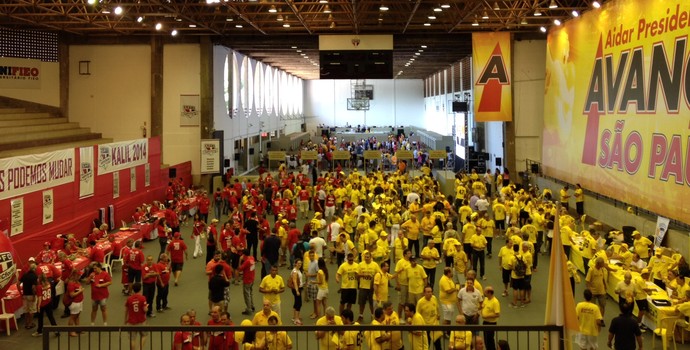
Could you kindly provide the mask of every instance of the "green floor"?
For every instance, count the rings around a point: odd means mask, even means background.
[[[171,286],[169,299],[171,310],[164,312],[149,320],[149,325],[179,325],[179,315],[191,308],[198,310],[198,318],[203,324],[208,320],[207,279],[204,273],[204,258],[191,259],[190,253],[190,259],[186,264],[178,287]],[[548,256],[540,256],[539,267],[532,280],[533,288],[533,302],[524,308],[514,309],[508,307],[509,299],[499,296],[502,289],[497,258],[487,259],[486,281],[481,281],[484,286],[493,285],[501,302],[502,312],[498,324],[505,325],[542,325],[544,319],[548,269]],[[124,313],[123,307],[126,297],[120,293],[120,273],[118,269],[113,276],[114,283],[110,288],[111,296],[108,301],[109,313],[109,326],[123,325]],[[8,337],[4,333],[0,334],[0,349],[12,349],[16,346],[27,346],[38,349],[42,340],[31,336],[32,331],[24,330],[20,321],[20,330]],[[245,316],[240,313],[244,308],[242,296],[242,286],[231,286],[233,300],[229,308],[234,323],[239,324]],[[282,314],[286,324],[291,324],[290,319],[292,315],[292,295],[287,291],[282,297]],[[607,326],[617,314],[617,304],[609,299],[605,318]],[[103,338],[92,337],[89,342],[86,335],[81,335],[81,348],[85,349],[88,344],[107,343],[108,336]],[[333,277],[331,280],[331,294],[327,303],[337,308],[339,297]],[[308,317],[313,308],[311,303],[305,303],[301,313],[306,324],[314,324]],[[145,243],[145,254],[158,254],[159,247],[156,241]],[[294,341],[308,342],[308,348],[317,349],[312,335],[304,335]],[[254,302],[258,312],[262,299],[258,289],[258,277],[254,290]],[[124,342],[126,348],[127,337],[114,333],[109,336],[113,343]],[[82,325],[90,325],[90,311],[85,310],[80,317]],[[189,245],[193,242],[189,239],[191,227],[182,227],[184,237]],[[584,282],[576,287],[576,302],[581,300]],[[644,334],[645,348],[651,348],[651,332]],[[599,337],[600,348],[606,348],[606,330]],[[495,240],[493,253],[496,254],[501,245],[500,240]],[[328,265],[331,276],[335,275],[336,265]],[[397,293],[392,291],[391,296],[392,302],[397,302]],[[287,276],[289,272],[286,268],[281,268],[280,275]],[[57,339],[51,338],[52,348],[57,348]],[[680,349],[690,349],[690,345],[677,344]],[[538,349],[539,345],[535,344],[523,349]],[[442,266],[438,266],[437,277],[442,275]],[[91,306],[88,293],[84,305]],[[66,319],[58,319],[58,324],[66,325]],[[60,348],[67,348],[64,337]],[[100,312],[96,324],[102,324]],[[366,311],[365,322],[370,320],[368,311]],[[72,343],[71,349],[77,349],[76,343]],[[295,348],[306,349],[297,343]],[[302,227],[302,219],[297,226]],[[657,347],[661,346],[657,338]]]

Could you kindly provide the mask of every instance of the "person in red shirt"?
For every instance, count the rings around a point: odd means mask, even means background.
[[[208,332],[208,350],[225,350],[227,349],[225,345],[226,343],[225,335],[223,331],[219,331],[215,332]],[[215,326],[225,325],[221,320],[221,307],[217,305],[212,307],[211,312],[211,318],[206,325]]]
[[[229,213],[230,207],[230,197],[233,196],[231,193],[232,188],[230,184],[226,184],[221,193],[223,204],[222,211],[222,215],[226,215]],[[220,216],[217,217],[220,218]]]
[[[43,275],[39,275],[39,282],[36,287],[36,295],[38,299],[37,304],[39,308],[38,317],[38,327],[36,332],[31,335],[34,336],[42,336],[44,314],[46,314],[49,320],[51,325],[56,326],[57,324],[53,315],[52,299],[54,295],[52,294],[51,289],[52,289],[49,280]]]
[[[112,283],[112,279],[109,273],[103,270],[101,263],[95,261],[92,265],[92,271],[87,279],[91,285],[91,297],[92,301],[91,320],[91,325],[94,325],[96,319],[99,306],[102,314],[104,325],[107,325],[107,312],[106,303],[109,296],[108,288]]]
[[[219,239],[220,247],[221,251],[225,252],[229,251],[232,242],[231,242],[234,232],[232,228],[232,223],[233,222],[229,221],[224,224],[224,227],[222,231],[221,230],[221,235]]]
[[[256,310],[253,303],[253,286],[255,279],[255,266],[256,262],[254,257],[250,253],[249,249],[245,249],[242,256],[240,260],[240,265],[238,269],[242,274],[243,278],[243,294],[245,305],[245,310],[241,313],[245,315],[249,315]]]
[[[287,215],[287,219],[292,222],[296,222],[298,214],[298,212],[297,208],[294,204],[292,199],[288,201],[288,204],[286,208]]]
[[[272,212],[274,216],[274,220],[277,220],[279,214],[280,214],[282,203],[282,197],[280,193],[281,192],[279,192],[274,195],[274,197],[271,202],[271,206]]]
[[[201,195],[199,196],[197,200],[198,206],[198,212],[200,216],[204,223],[208,223],[208,215],[210,208],[210,201],[209,199],[206,191],[203,191]]]
[[[178,282],[182,271],[185,260],[187,260],[188,256],[187,250],[187,246],[183,240],[182,240],[179,232],[175,232],[173,240],[170,243],[167,248],[169,254],[171,259],[171,265],[174,276],[174,285],[178,287]]]
[[[167,221],[164,217],[158,220],[156,228],[160,247],[160,251],[159,255],[165,253],[168,243],[169,239],[169,235],[172,229],[168,227]]]
[[[121,278],[121,282],[123,286],[122,293],[126,295],[129,294],[130,289],[129,288],[130,284],[129,283],[128,270],[127,261],[129,258],[131,250],[134,244],[134,239],[128,239],[125,244],[122,250],[121,255],[123,259],[123,262]]]
[[[325,202],[325,211],[324,215],[326,219],[330,220],[331,217],[335,214],[336,204],[336,199],[333,193],[333,190],[329,190],[326,197]]]
[[[151,306],[150,307],[147,313],[147,318],[156,317],[153,313],[153,305],[156,288],[156,284],[159,274],[159,273],[153,261],[153,257],[149,254],[146,258],[146,263],[142,267],[142,275],[143,295],[146,299],[147,305]]]
[[[165,198],[166,198],[166,202],[170,203],[174,200],[175,194],[175,193],[172,182],[170,182],[169,181],[168,186],[166,189],[166,193]]]
[[[307,218],[308,214],[310,195],[308,189],[307,191],[306,187],[300,190],[297,195],[298,198],[299,212],[303,218]]]
[[[134,294],[128,297],[125,304],[125,325],[146,325],[146,313],[148,312],[149,306],[146,301],[146,298],[140,293],[142,288],[141,282],[135,282],[132,287]],[[144,346],[146,338],[146,332],[130,332],[130,349],[144,349]]]
[[[96,241],[90,241],[90,246],[89,259],[92,261],[100,263],[104,263],[105,261],[105,254],[104,250],[100,248],[96,245]]]
[[[289,229],[287,233],[287,246],[288,252],[292,252],[293,250],[294,244],[296,244],[299,240],[301,234],[300,230],[296,228],[296,223],[294,222],[290,222],[289,227]],[[291,269],[294,263],[294,258],[291,253],[290,266]]]
[[[202,332],[192,332],[192,343],[194,349],[201,349],[201,345],[206,343],[204,338],[205,334]],[[189,309],[186,314],[190,317],[190,325],[197,326],[201,326],[201,324],[196,318],[196,311],[193,309]]]
[[[169,309],[168,304],[169,283],[170,281],[171,271],[170,260],[167,254],[160,254],[159,260],[155,267],[159,274],[156,283],[157,290],[156,297],[156,309],[159,313]]]
[[[79,281],[79,273],[75,271],[71,276],[69,281],[67,285],[67,291],[69,298],[69,303],[70,317],[68,321],[68,325],[80,325],[80,314],[83,308],[83,302],[84,298],[83,293],[83,289]],[[75,332],[70,332],[69,335],[75,337],[79,335]]]
[[[218,235],[216,226],[219,221],[218,219],[212,219],[207,232],[207,239],[206,246],[207,250],[206,259],[206,263],[212,260],[216,250],[218,246]]]
[[[60,251],[58,254],[58,261],[61,265],[61,280],[67,284],[69,279],[72,274],[74,269],[72,261],[68,257],[64,251]],[[69,306],[68,299],[69,301],[68,293],[64,293],[62,300],[64,305],[64,312],[61,318],[68,318],[70,314],[69,311]],[[53,304],[55,306],[55,300]]]
[[[141,241],[137,241],[134,243],[134,247],[129,250],[127,255],[125,255],[125,263],[127,266],[127,274],[128,278],[129,286],[128,294],[131,294],[133,285],[136,282],[141,282],[142,272],[142,267],[144,263],[145,258],[143,253],[141,250]]]
[[[194,216],[194,222],[192,230],[192,235],[191,237],[195,244],[193,254],[193,258],[195,259],[199,256],[203,255],[203,251],[201,247],[201,236],[206,229],[206,223],[202,219],[202,214],[196,213]]]
[[[173,350],[194,350],[193,341],[193,333],[186,331],[179,331],[174,334],[173,341]],[[188,326],[191,324],[191,320],[189,316],[185,312],[180,318],[180,325],[184,326]]]
[[[37,262],[47,263],[51,263],[55,260],[57,256],[56,251],[52,250],[51,247],[51,243],[46,241],[45,243],[44,241],[44,250],[41,251],[37,254],[36,259]]]
[[[234,277],[233,284],[240,284],[239,278],[239,274],[237,270],[239,266],[240,258],[242,253],[247,246],[246,237],[247,230],[237,228],[235,230],[235,234],[232,239],[232,244],[230,250],[229,259],[230,257],[231,266],[235,272]]]

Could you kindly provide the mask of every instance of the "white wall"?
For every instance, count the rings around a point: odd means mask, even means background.
[[[149,45],[91,45],[85,46],[75,45],[69,48],[70,71],[69,82],[69,121],[80,123],[84,127],[89,127],[92,131],[102,133],[104,137],[119,141],[140,138],[142,134],[141,127],[145,124],[150,127],[151,71],[151,51]],[[90,61],[90,75],[79,75],[78,66],[80,61]]]
[[[192,175],[196,178],[200,173],[200,133],[199,126],[180,126],[180,95],[200,95],[200,48],[198,44],[181,44],[179,45],[164,45],[163,50],[163,131],[162,143],[163,147],[162,162],[166,164],[177,164],[192,160]]]
[[[57,107],[59,107],[60,103],[59,78],[59,63],[55,62],[42,62],[40,67],[41,85],[40,89],[14,89],[0,88],[0,95],[20,100],[32,102]],[[78,65],[74,68],[74,69],[78,69]]]
[[[525,158],[541,162],[542,146],[542,137],[544,105],[544,92],[546,49],[546,40],[532,40],[528,41],[514,41],[513,46],[513,100],[515,131],[515,146],[516,152],[515,167],[517,171],[525,171]]]
[[[490,154],[490,158],[486,162],[487,168],[493,172],[496,167],[496,157],[502,158],[502,167],[505,163],[503,158],[504,156],[504,146],[503,148],[504,136],[503,130],[504,122],[486,122],[484,125],[486,146],[484,151]]]
[[[351,87],[351,80],[311,80],[305,81],[304,108],[308,131],[314,131],[318,124],[344,126],[347,122],[349,125],[388,126],[399,125],[425,127],[423,123],[424,110],[423,81],[419,79],[398,79],[382,80],[366,80],[366,85],[373,85],[374,92],[374,99],[370,101],[370,111],[347,111],[347,98],[352,96]]]

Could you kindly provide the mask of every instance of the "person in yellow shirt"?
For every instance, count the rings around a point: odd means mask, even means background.
[[[336,332],[332,338],[337,338],[337,342],[334,340],[333,342],[338,344],[337,350],[355,350],[361,348],[361,340],[360,331],[356,330],[347,331]],[[344,325],[359,325],[359,323],[354,321],[354,315],[352,311],[346,309],[341,312],[341,318]]]
[[[401,324],[400,319],[398,313],[393,310],[393,304],[390,302],[384,302],[383,307],[385,318],[383,323],[387,325],[397,326]],[[391,331],[391,341],[390,339],[391,350],[399,350],[403,349],[402,335],[400,331]]]
[[[506,228],[505,224],[506,214],[506,209],[503,199],[499,197],[497,203],[493,204],[492,210],[493,212],[495,223],[497,230],[496,235],[500,236],[503,234]]]
[[[395,239],[393,245],[393,255],[390,259],[394,262],[396,262],[403,257],[404,252],[409,246],[409,239],[407,238],[408,232],[407,234],[408,228],[404,228],[398,232],[398,236]]]
[[[566,225],[562,225],[560,231],[561,236],[560,236],[564,251],[568,259],[570,259],[570,250],[572,245],[574,244],[573,237],[575,234],[571,227],[575,223],[571,223]]]
[[[431,286],[425,286],[423,297],[418,300],[416,307],[417,312],[421,315],[426,325],[439,325],[439,303],[437,299],[433,294],[433,290]],[[442,333],[438,331],[430,332],[432,331],[427,331],[427,338],[433,343],[436,350],[441,350],[441,343],[440,338],[442,337]]]
[[[435,224],[434,218],[431,214],[432,211],[426,210],[422,219],[420,223],[420,228],[423,235],[424,242],[423,243],[425,247],[427,242],[432,239],[432,230]]]
[[[424,287],[427,283],[427,275],[424,268],[420,265],[417,264],[417,258],[410,258],[410,267],[406,270],[408,281],[408,295],[407,302],[411,303],[415,303],[421,298],[423,293]]]
[[[266,332],[265,335],[266,350],[288,350],[292,349],[292,341],[286,331],[282,331],[272,330],[273,331]],[[268,319],[268,325],[278,325],[278,320],[277,316],[270,316]]]
[[[465,199],[462,204],[463,204],[458,210],[459,219],[461,224],[463,225],[467,224],[472,213],[472,209],[469,204],[469,201]]]
[[[508,292],[510,281],[512,268],[511,265],[511,258],[515,253],[513,249],[513,241],[509,239],[506,239],[506,245],[502,247],[499,251],[498,258],[498,262],[499,268],[502,273],[502,281],[504,286],[504,290],[501,295],[505,297],[508,296]]]
[[[378,330],[374,330],[366,332],[366,336],[369,350],[379,350],[390,349],[390,344],[391,336],[390,332],[386,331]],[[385,316],[383,308],[378,307],[374,310],[373,314],[372,326],[378,326],[382,325],[385,320]]]
[[[653,245],[652,241],[645,237],[642,237],[640,231],[633,231],[632,235],[633,241],[634,252],[638,254],[643,261],[649,262],[649,248]]]
[[[598,337],[600,330],[603,325],[603,317],[597,305],[592,302],[593,296],[590,290],[587,289],[583,292],[585,300],[577,304],[576,309],[576,313],[579,325],[579,332],[576,337],[576,344],[582,349],[598,349]]]
[[[462,244],[459,242],[455,242],[455,252],[453,258],[454,279],[458,284],[461,280],[461,276],[465,276],[468,269],[468,258],[466,254],[462,248]]]
[[[566,185],[560,190],[560,202],[563,207],[567,210],[569,210],[569,199],[571,196],[569,192],[569,187],[570,186]]]
[[[396,262],[395,267],[395,273],[396,285],[395,289],[399,292],[398,295],[399,304],[398,305],[399,315],[404,311],[404,305],[407,301],[409,297],[409,282],[407,272],[411,266],[410,261],[412,254],[410,249],[404,249],[402,258]]]
[[[606,284],[608,271],[605,266],[605,260],[602,258],[597,258],[595,262],[595,266],[589,270],[586,276],[586,283],[587,289],[591,291],[594,299],[600,310],[602,317],[605,315],[605,310],[607,294],[607,289]]]
[[[432,286],[434,285],[436,268],[440,262],[440,255],[438,251],[435,247],[436,243],[432,240],[429,240],[424,248],[421,253],[422,265],[428,277],[428,284]]]
[[[444,325],[450,325],[453,318],[457,310],[456,307],[456,295],[459,289],[453,279],[453,269],[449,267],[445,267],[444,272],[439,281],[439,299],[441,310],[441,317]]]
[[[414,257],[418,257],[420,252],[419,239],[419,235],[421,228],[420,223],[416,216],[417,215],[412,215],[409,220],[403,223],[401,227],[403,230],[407,229],[407,237],[409,242],[409,246],[414,252]]]
[[[420,330],[412,330],[409,334],[409,341],[411,350],[428,350],[429,348],[427,332]],[[407,323],[413,326],[421,326],[426,325],[425,321],[421,314],[417,310],[416,303],[407,303],[404,310]]]
[[[481,314],[483,321],[483,325],[496,325],[500,315],[500,302],[494,295],[494,291],[491,286],[487,286],[484,291],[484,295],[485,297],[482,303]],[[494,331],[488,330],[484,330],[484,338],[488,349],[495,349],[495,343]]]
[[[280,317],[281,303],[280,294],[285,291],[285,285],[282,277],[276,273],[278,272],[278,266],[272,266],[271,269],[270,274],[264,277],[261,282],[259,287],[259,291],[264,295],[264,299],[268,300],[271,304],[271,308],[278,313]]]
[[[479,266],[479,272],[482,280],[486,280],[485,273],[485,258],[484,254],[488,243],[486,238],[482,234],[480,230],[476,230],[474,235],[470,237],[470,244],[472,248],[472,266],[476,271]]]
[[[470,331],[455,330],[450,333],[449,347],[447,348],[450,350],[463,350],[470,349],[472,338],[472,332]],[[466,319],[464,315],[461,314],[456,316],[455,320],[456,324],[460,327],[466,325]]]
[[[635,294],[634,298],[636,303],[638,307],[638,324],[642,325],[642,321],[644,316],[647,311],[649,311],[649,307],[647,298],[648,294],[655,290],[655,289],[647,287],[647,283],[649,280],[650,272],[646,267],[640,271],[640,276],[636,276],[633,280],[633,284],[635,284]]]
[[[340,265],[337,271],[335,279],[336,283],[340,283],[341,290],[340,291],[340,313],[342,313],[344,309],[351,310],[352,305],[356,303],[357,289],[357,277],[359,268],[358,264],[354,263],[354,253],[348,253],[346,262]]]
[[[384,303],[389,300],[389,280],[395,277],[388,272],[390,267],[388,261],[383,261],[380,266],[380,270],[374,276],[374,295],[373,297],[376,307],[382,307]]]
[[[317,340],[319,341],[319,349],[324,350],[337,349],[338,344],[334,341],[333,336],[337,331],[335,326],[332,331],[317,331],[315,332]],[[334,326],[343,325],[343,322],[341,316],[337,316],[334,307],[327,307],[325,311],[325,315],[320,318],[316,321],[316,326]]]
[[[363,255],[364,261],[359,263],[358,272],[358,278],[359,284],[358,295],[359,313],[358,322],[362,322],[364,310],[367,303],[369,304],[370,312],[373,314],[374,309],[373,304],[373,279],[375,274],[380,271],[380,267],[372,260],[372,256],[369,251],[365,251]]]

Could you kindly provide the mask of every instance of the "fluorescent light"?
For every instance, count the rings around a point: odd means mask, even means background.
[[[173,29],[171,33],[172,36],[177,36],[178,32],[176,29]]]
[[[156,30],[161,30],[163,26],[162,23],[161,24],[160,22],[156,24],[155,27]]]
[[[144,21],[144,17],[140,16],[137,18],[137,22],[140,23],[142,23]]]
[[[196,28],[197,27],[196,24],[189,24],[189,28]]]
[[[541,26],[540,29],[541,32],[545,33],[546,32],[546,28],[543,26]]]
[[[441,12],[444,10],[440,7],[436,7],[432,10],[435,12]]]
[[[524,18],[522,19],[520,24],[522,25],[526,25],[528,24],[528,20],[527,22],[526,18]]]
[[[482,19],[489,19],[489,18],[488,14],[486,10],[484,10],[482,15]]]
[[[601,6],[599,2],[595,0],[595,1],[592,2],[592,7],[597,8],[597,9],[601,7],[599,6]]]
[[[448,9],[446,8],[450,8],[450,4],[441,4],[441,8]]]
[[[227,23],[228,22],[232,22],[234,19],[231,17],[227,17],[229,18],[226,18]]]
[[[430,15],[429,14],[428,19],[433,20],[437,19],[436,18],[436,16],[434,15]]]
[[[551,0],[550,5],[549,3],[549,8],[551,9],[558,8],[558,6],[555,1],[556,0]]]
[[[283,21],[284,19],[282,15],[280,14],[278,15],[276,20],[279,21]]]
[[[88,4],[92,5],[96,3],[96,0],[88,0]]]
[[[422,25],[426,26],[431,26],[431,23],[427,22]]]
[[[579,17],[579,12],[577,10],[573,10],[571,13],[573,17]]]
[[[121,6],[117,6],[116,8],[115,6],[114,13],[117,15],[121,15],[123,12],[123,10]]]
[[[283,27],[288,28],[290,27],[290,24],[289,23],[285,23],[284,22]]]
[[[379,11],[388,11],[389,9],[386,5],[382,4],[379,9],[381,10]]]
[[[542,14],[539,9],[536,9],[534,13],[534,16],[541,16]]]
[[[479,26],[479,24],[476,18],[472,24],[472,26]]]
[[[235,27],[238,28],[243,28],[243,25],[241,24],[236,24]]]
[[[276,5],[271,5],[271,6],[268,11],[270,13],[276,13],[277,11],[276,7],[274,6]]]
[[[561,25],[561,21],[558,19],[554,19],[553,23],[557,26],[560,26]]]
[[[421,48],[427,48],[427,45],[421,45]]]

